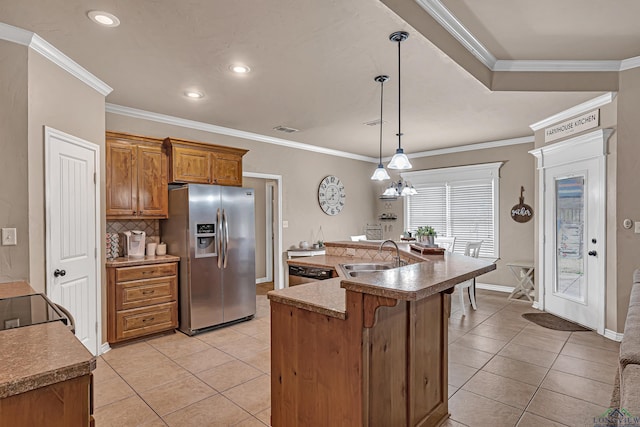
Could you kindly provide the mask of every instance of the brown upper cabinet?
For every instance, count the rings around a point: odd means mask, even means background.
[[[173,138],[165,138],[164,145],[169,156],[169,183],[198,183],[237,186],[242,186],[242,158],[248,150]]]
[[[106,215],[108,219],[163,218],[168,218],[168,202],[167,155],[163,148],[162,139],[112,132],[106,132]]]

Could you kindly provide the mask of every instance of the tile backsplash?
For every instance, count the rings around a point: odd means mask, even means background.
[[[150,242],[160,243],[160,233],[159,220],[149,219],[145,220],[139,219],[141,220],[107,220],[106,225],[106,233],[115,233],[119,234],[125,231],[139,230],[145,232],[146,236],[146,243],[152,243]],[[123,239],[120,237],[119,248],[119,254],[123,255]]]

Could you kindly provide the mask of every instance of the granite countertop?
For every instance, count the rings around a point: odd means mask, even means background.
[[[18,281],[16,282],[0,283],[0,299],[28,295],[36,293],[34,289],[25,281]]]
[[[0,398],[4,398],[84,375],[88,375],[96,366],[95,358],[62,322],[51,322],[0,331]],[[0,283],[0,298],[8,298],[36,293],[26,282],[12,282],[10,283]]]
[[[495,263],[458,254],[430,255],[422,255],[410,250],[409,244],[398,244],[403,258],[408,258],[416,263],[353,278],[347,276],[340,265],[354,263],[370,263],[385,262],[349,256],[321,255],[288,260],[289,264],[334,268],[338,274],[338,278],[314,282],[269,292],[267,297],[272,301],[286,304],[311,311],[342,319],[346,319],[346,290],[408,301],[415,301],[446,290],[462,282],[495,269]],[[327,246],[369,249],[378,249],[380,243],[354,242],[326,242]]]
[[[157,256],[131,257],[120,257],[110,260],[108,259],[105,263],[106,267],[123,267],[143,265],[147,265],[164,263],[171,262],[176,262],[180,261],[180,257],[172,255],[155,255]]]

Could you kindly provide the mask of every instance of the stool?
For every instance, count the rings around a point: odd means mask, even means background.
[[[534,267],[533,263],[529,262],[514,262],[506,264],[509,268],[517,281],[516,286],[507,299],[512,300],[524,295],[530,302],[534,302],[531,296],[531,292],[535,290],[535,286],[533,281]]]

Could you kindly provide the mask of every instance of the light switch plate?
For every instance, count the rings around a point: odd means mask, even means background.
[[[635,226],[634,231],[636,234],[640,234],[640,221],[636,221],[634,224]]]
[[[1,241],[3,246],[16,245],[17,245],[17,235],[16,228],[2,228],[1,231]]]

